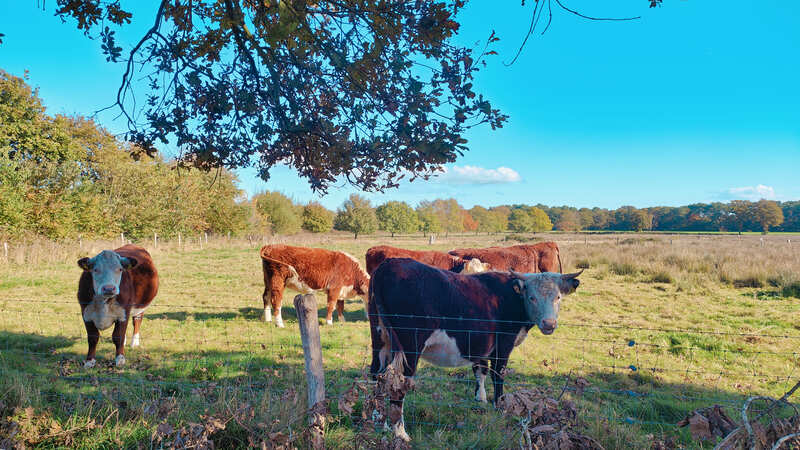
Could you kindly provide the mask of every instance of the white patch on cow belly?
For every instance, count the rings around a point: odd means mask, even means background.
[[[514,343],[514,347],[518,346],[524,341],[527,336],[528,332],[525,328],[521,328],[515,339]]]
[[[357,295],[355,291],[353,286],[343,286],[340,291],[340,294],[339,299],[348,299],[353,297]]]
[[[131,317],[136,317],[142,315],[144,311],[148,308],[149,305],[141,308],[132,308],[130,314]]]
[[[117,321],[122,322],[126,320],[126,315],[125,311],[115,298],[107,303],[104,298],[98,301],[93,301],[84,309],[83,316],[84,322],[93,322],[99,330],[104,330],[109,328]]]
[[[296,270],[293,266],[289,266],[292,276],[286,280],[285,285],[295,290],[304,294],[314,293],[314,290],[303,281],[300,277]]]
[[[451,367],[458,367],[472,364],[470,361],[462,357],[454,338],[450,337],[444,330],[436,329],[433,333],[425,342],[421,355],[422,358],[431,363],[438,366]]]

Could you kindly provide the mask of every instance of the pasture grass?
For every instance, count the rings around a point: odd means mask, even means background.
[[[284,330],[262,322],[262,279],[258,249],[264,240],[194,239],[180,246],[173,242],[141,243],[151,250],[161,278],[160,292],[146,313],[142,329],[142,347],[126,350],[127,366],[113,368],[113,345],[106,329],[98,347],[98,368],[83,369],[86,339],[75,294],[79,274],[76,259],[115,246],[113,242],[83,242],[82,249],[68,243],[37,242],[11,247],[10,259],[0,264],[0,416],[10,416],[23,425],[34,448],[133,448],[150,441],[157,426],[164,421],[178,427],[201,422],[208,416],[232,418],[213,438],[218,447],[246,447],[252,439],[274,440],[287,435],[303,448],[306,395],[302,349],[290,289],[284,293]],[[581,431],[596,438],[607,448],[650,448],[654,439],[669,435],[685,446],[713,448],[713,444],[693,442],[687,431],[673,426],[695,408],[721,404],[736,418],[742,401],[750,395],[780,396],[798,377],[800,330],[798,319],[800,253],[782,237],[741,236],[585,235],[536,233],[537,240],[555,240],[561,248],[565,272],[586,267],[579,290],[562,303],[558,330],[550,337],[534,331],[512,354],[506,381],[506,392],[540,386],[577,403]],[[415,448],[517,448],[520,435],[519,421],[473,401],[474,384],[471,368],[441,368],[421,363],[416,388],[406,397],[406,423]],[[357,403],[352,416],[339,411],[335,399],[355,382],[364,380],[369,358],[369,332],[360,299],[346,302],[345,321],[320,329],[331,418],[325,440],[331,448],[352,447],[366,435],[383,436],[383,430],[364,430],[359,417],[363,405]],[[417,249],[504,245],[504,235],[449,235],[430,247],[422,236],[370,236],[354,240],[345,234],[273,238],[268,240],[348,251],[362,262],[366,249],[379,243]],[[581,393],[572,386],[579,376],[590,383]],[[324,295],[318,294],[320,324],[324,322]]]

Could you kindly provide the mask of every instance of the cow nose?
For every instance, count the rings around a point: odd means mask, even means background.
[[[554,319],[543,319],[542,322],[540,329],[546,334],[548,334],[552,333],[555,329],[557,325],[557,321]]]
[[[113,285],[104,285],[102,288],[102,293],[105,295],[114,295],[116,290],[115,286]]]

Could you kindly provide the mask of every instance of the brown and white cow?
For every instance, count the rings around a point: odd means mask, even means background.
[[[490,363],[495,403],[503,393],[503,370],[513,349],[522,342],[534,325],[545,335],[553,334],[557,326],[557,317],[562,297],[575,291],[579,284],[578,273],[564,275],[555,273],[524,274],[509,272],[491,272],[463,275],[431,267],[410,259],[388,259],[377,268],[371,277],[369,311],[373,360],[369,371],[374,375],[383,371],[391,364],[406,376],[415,376],[419,357],[439,366],[451,367],[472,365],[476,378],[476,400],[487,401],[484,384]],[[393,393],[390,416],[393,421],[392,427],[398,437],[408,440],[402,417],[403,393]]]
[[[483,263],[477,258],[467,260],[443,252],[428,250],[411,250],[382,245],[373,247],[367,250],[366,257],[367,272],[371,274],[385,259],[392,258],[410,258],[428,265],[453,272],[462,273],[477,273],[486,271],[490,269],[489,264]]]
[[[316,290],[325,290],[327,295],[327,324],[332,324],[333,310],[337,308],[340,321],[344,321],[344,299],[362,295],[365,303],[365,314],[369,280],[369,276],[361,267],[356,259],[347,253],[316,248],[298,247],[279,244],[263,246],[260,252],[262,261],[265,289],[262,297],[264,308],[264,320],[270,322],[274,316],[276,326],[280,327],[284,326],[281,314],[281,309],[284,286],[288,286],[302,293],[311,293]]]
[[[490,265],[493,270],[511,270],[528,273],[551,272],[562,273],[560,254],[558,246],[555,242],[544,242],[531,245],[518,245],[507,247],[470,248],[454,249],[448,253],[467,260],[476,258]]]
[[[92,367],[96,365],[95,354],[101,330],[105,330],[113,325],[112,339],[116,347],[115,365],[120,366],[125,363],[124,348],[128,322],[132,317],[134,327],[131,347],[137,347],[140,342],[140,329],[145,309],[150,305],[158,290],[158,273],[148,252],[144,248],[129,244],[112,251],[106,250],[91,258],[81,258],[77,263],[83,270],[80,278],[77,296],[80,304],[88,340],[88,351],[84,367]]]

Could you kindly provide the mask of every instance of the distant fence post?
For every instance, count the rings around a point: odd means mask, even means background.
[[[124,244],[125,246],[125,241],[124,232],[121,232],[120,235],[121,241],[123,246]]]
[[[178,236],[178,246],[180,249],[181,243],[181,234],[179,231]]]
[[[327,409],[325,402],[324,377],[317,304],[316,297],[311,293],[294,297],[294,304],[297,314],[305,359],[306,378],[308,386],[309,428],[312,449],[324,448],[324,428]]]
[[[204,239],[206,244],[208,244],[208,236],[207,232],[204,232]]]
[[[8,260],[8,244],[7,242],[3,242],[4,254],[4,258],[7,262]]]
[[[157,248],[158,246],[158,237],[156,232],[154,232],[154,248]]]
[[[82,249],[82,235],[79,235],[79,249],[83,250]]]
[[[429,240],[428,244],[431,245],[433,245],[435,242],[435,235],[430,233],[428,241]]]

